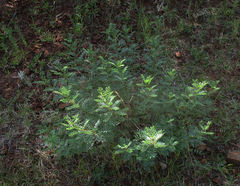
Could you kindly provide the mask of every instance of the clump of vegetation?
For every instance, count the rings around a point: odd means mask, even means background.
[[[52,148],[57,150],[58,155],[67,157],[87,152],[93,148],[106,148],[116,154],[121,154],[124,160],[131,160],[135,159],[141,162],[144,168],[154,165],[154,161],[157,155],[169,156],[171,152],[178,154],[192,146],[196,146],[200,144],[206,134],[210,134],[207,130],[211,124],[207,117],[211,103],[209,95],[205,89],[206,85],[210,85],[212,89],[212,93],[217,90],[216,83],[212,82],[193,80],[192,85],[187,85],[175,86],[176,70],[164,69],[164,62],[161,50],[162,46],[160,37],[153,37],[149,38],[148,48],[138,49],[136,44],[130,44],[132,33],[124,26],[122,31],[116,29],[116,25],[111,24],[106,31],[109,44],[109,53],[104,53],[104,58],[100,56],[99,52],[95,51],[90,48],[82,51],[81,57],[74,61],[69,65],[58,63],[56,65],[56,70],[51,70],[54,74],[61,77],[53,80],[53,84],[61,83],[61,88],[55,87],[47,88],[48,91],[53,91],[57,94],[60,101],[68,104],[64,121],[60,127],[56,130],[52,131],[51,136],[48,141],[52,144]],[[137,70],[134,66],[134,61],[138,58],[144,58],[147,63],[140,68],[144,74],[139,75]],[[78,71],[82,71],[82,75],[78,76],[72,71]],[[82,68],[87,65],[87,69]],[[125,59],[121,60],[124,55]]]

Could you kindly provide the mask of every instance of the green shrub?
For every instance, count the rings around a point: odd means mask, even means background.
[[[121,154],[124,160],[136,159],[146,168],[153,166],[157,155],[167,156],[171,153],[179,153],[189,148],[189,146],[196,146],[201,142],[206,134],[210,134],[207,130],[210,124],[208,115],[211,102],[205,88],[208,83],[212,88],[213,92],[217,90],[216,83],[200,82],[194,79],[192,85],[186,85],[182,82],[178,82],[176,70],[165,70],[162,50],[161,38],[157,37],[149,38],[148,48],[139,47],[131,41],[132,34],[129,34],[127,27],[123,27],[123,31],[117,30],[115,24],[111,24],[106,32],[109,45],[108,53],[102,53],[102,58],[99,51],[94,51],[91,47],[87,50],[83,50],[81,56],[68,64],[68,65],[57,62],[55,68],[52,72],[59,77],[51,82],[53,86],[46,89],[48,91],[53,91],[56,93],[55,100],[59,100],[64,103],[69,103],[65,111],[65,117],[58,122],[58,128],[52,131],[48,140],[56,150],[59,156],[70,156],[84,152],[90,151],[96,148],[106,148],[113,151],[117,154]],[[145,65],[137,66],[140,59],[147,62]],[[61,83],[61,87],[57,88],[58,81]],[[78,71],[81,76],[77,75],[76,71]],[[139,75],[139,71],[145,74]]]

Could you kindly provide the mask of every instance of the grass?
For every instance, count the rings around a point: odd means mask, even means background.
[[[21,5],[13,4],[11,8],[6,0],[1,5],[7,7],[2,14],[0,33],[0,48],[2,55],[0,55],[1,80],[0,111],[0,135],[4,137],[8,149],[7,153],[0,155],[0,185],[197,185],[201,184],[212,185],[217,184],[215,178],[220,176],[222,185],[235,185],[240,184],[240,169],[226,162],[227,151],[238,150],[234,144],[240,143],[239,102],[239,61],[238,57],[240,53],[239,42],[239,4],[239,0],[231,1],[226,0],[218,1],[167,1],[159,8],[160,4],[138,1],[71,1],[63,1],[55,3],[43,0],[34,1],[30,0]],[[43,91],[46,86],[54,83],[52,78],[57,76],[51,73],[57,61],[63,64],[75,64],[81,55],[81,49],[85,48],[90,53],[99,50],[102,54],[109,52],[104,33],[110,23],[116,23],[119,30],[124,24],[134,33],[130,39],[132,43],[137,43],[138,47],[151,46],[149,37],[159,35],[164,46],[161,50],[167,61],[167,69],[175,68],[179,77],[175,80],[175,84],[190,83],[192,79],[220,81],[219,85],[220,89],[212,98],[214,106],[209,117],[213,123],[210,128],[214,135],[208,137],[205,142],[208,148],[204,151],[192,149],[185,154],[173,155],[167,158],[159,157],[158,161],[163,163],[167,166],[165,170],[159,165],[146,172],[134,161],[130,164],[123,161],[118,155],[114,155],[110,149],[99,149],[99,151],[77,155],[71,158],[64,158],[58,159],[52,150],[47,148],[48,144],[44,143],[43,136],[51,132],[64,110],[60,109],[51,94]],[[11,78],[27,68],[32,72],[28,76],[28,82],[20,78]],[[88,64],[79,64],[79,73],[88,69]],[[20,13],[12,20],[17,5],[24,13]],[[50,51],[50,56],[44,57],[44,50]],[[141,58],[139,63],[135,64],[137,69],[141,70]],[[181,57],[175,57],[175,52],[181,52]],[[64,38],[57,40],[57,32]],[[10,94],[9,98],[5,97],[6,93]],[[88,49],[91,43],[93,49]],[[37,84],[37,80],[43,83]],[[62,49],[60,43],[64,44]]]

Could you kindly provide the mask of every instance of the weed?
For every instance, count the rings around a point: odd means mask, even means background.
[[[26,41],[25,41],[24,37],[16,24],[15,25],[15,29],[17,30],[14,30],[10,27],[5,26],[7,25],[2,25],[2,29],[4,33],[1,36],[1,48],[3,49],[4,53],[2,59],[1,66],[5,67],[5,65],[10,66],[15,66],[17,65],[25,58],[26,54],[22,49],[20,49],[17,42],[18,40],[13,36],[14,32],[16,32],[17,31],[20,36],[20,40],[21,39],[23,44],[26,45],[27,45]],[[7,44],[6,40],[9,40],[9,43]]]
[[[48,32],[44,32],[42,35],[41,41],[44,42],[53,42],[54,38],[54,35],[52,33]]]
[[[146,50],[145,57],[150,64],[145,66],[148,76],[141,75],[142,83],[134,78],[128,70],[129,66],[124,65],[125,60],[108,62],[100,56],[102,64],[94,59],[94,53],[91,49],[86,60],[90,64],[89,73],[85,75],[85,80],[87,87],[82,90],[77,87],[80,82],[73,73],[68,72],[69,66],[55,66],[59,71],[51,71],[56,75],[64,77],[58,80],[62,83],[62,87],[54,92],[60,95],[62,102],[72,104],[68,109],[71,112],[65,117],[66,123],[62,125],[67,128],[69,138],[63,138],[68,141],[63,140],[59,146],[58,153],[61,156],[72,156],[75,152],[79,153],[86,152],[94,146],[94,143],[100,143],[103,147],[107,147],[112,144],[117,136],[119,139],[119,143],[116,147],[115,153],[122,154],[124,160],[129,160],[134,157],[141,162],[144,168],[154,165],[154,160],[159,153],[167,157],[172,152],[179,152],[189,146],[187,145],[197,146],[203,134],[208,134],[207,130],[210,124],[210,122],[205,126],[200,122],[201,130],[191,124],[198,115],[197,112],[203,112],[202,107],[209,104],[209,101],[204,101],[200,97],[206,95],[206,92],[202,90],[208,82],[199,82],[195,79],[192,85],[183,89],[184,93],[176,93],[181,90],[170,86],[175,77],[174,71],[169,71],[167,75],[163,75],[161,65],[165,63],[159,59],[161,55],[159,45],[158,39],[155,38],[150,41],[150,50]],[[140,56],[140,54],[131,52],[135,48],[124,48],[120,49],[115,45],[127,46],[128,35],[121,34],[120,31],[115,30],[115,25],[110,24],[109,28],[106,32],[108,36],[108,40],[112,42],[111,48],[117,58],[123,51],[127,54]],[[61,141],[62,131],[60,136],[52,134],[51,142],[55,148],[55,140]],[[151,81],[155,78],[151,76],[160,76],[156,82],[161,81],[160,85],[151,85]],[[175,119],[181,120],[183,127],[181,131],[178,127],[178,123]],[[121,133],[117,132],[121,127],[129,129],[125,132]],[[122,36],[120,41],[116,38]],[[80,118],[84,115],[85,119]],[[74,148],[77,144],[78,149]],[[212,88],[217,89],[214,85]],[[96,68],[99,64],[100,68]],[[190,112],[194,109],[194,113]]]

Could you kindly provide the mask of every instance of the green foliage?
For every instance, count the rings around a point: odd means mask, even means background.
[[[26,54],[19,46],[19,44],[24,44],[22,45],[27,46],[26,40],[21,32],[20,28],[18,27],[16,23],[15,23],[13,29],[12,27],[1,24],[0,37],[0,49],[2,56],[1,54],[0,63],[0,67],[8,66],[13,67],[17,65],[21,62],[21,60],[25,58]],[[16,33],[18,34],[19,39],[16,39]]]
[[[52,87],[47,87],[46,91],[53,91],[56,93],[55,100],[59,100],[64,103],[69,103],[65,111],[65,116],[56,130],[52,131],[51,136],[48,140],[57,151],[59,156],[71,156],[92,150],[98,148],[105,148],[112,151],[116,154],[121,154],[125,161],[134,160],[141,162],[145,169],[155,164],[155,160],[158,155],[168,156],[171,153],[179,153],[187,149],[191,146],[197,146],[204,139],[203,137],[211,133],[207,131],[210,125],[208,113],[211,103],[209,95],[205,89],[206,85],[212,86],[213,92],[217,90],[216,83],[204,81],[193,80],[192,85],[188,85],[177,83],[177,73],[175,69],[171,70],[165,70],[164,66],[165,63],[162,55],[160,37],[155,37],[149,38],[149,48],[138,49],[136,44],[132,44],[131,37],[126,26],[123,27],[123,31],[117,30],[115,24],[111,24],[106,31],[109,47],[109,53],[99,57],[100,53],[90,48],[86,50],[82,50],[82,55],[67,66],[58,62],[52,72],[60,78],[51,81]],[[147,64],[141,67],[144,74],[138,75],[138,69],[133,65],[139,57],[147,59]],[[81,71],[81,77],[77,76],[73,71]],[[58,82],[61,82],[61,88],[57,87]],[[89,68],[82,68],[86,65]]]

